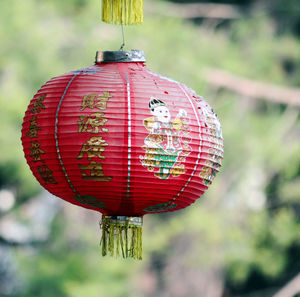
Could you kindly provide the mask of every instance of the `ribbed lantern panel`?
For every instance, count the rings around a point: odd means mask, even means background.
[[[55,195],[69,202],[110,215],[119,215],[138,216],[148,213],[178,210],[191,204],[203,194],[219,169],[223,153],[223,143],[220,124],[216,116],[204,100],[184,85],[153,73],[144,67],[143,63],[100,63],[90,67],[53,78],[42,87],[30,102],[24,118],[22,134],[22,140],[26,159],[33,173],[43,187]]]

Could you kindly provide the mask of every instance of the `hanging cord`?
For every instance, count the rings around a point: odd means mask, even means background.
[[[122,51],[124,50],[125,42],[125,40],[124,27],[122,22],[121,26],[122,30],[122,34],[123,44],[122,42],[121,46],[119,50]]]
[[[126,9],[124,5],[124,1],[122,0],[122,6],[120,7],[121,11],[121,24],[122,32],[122,36],[123,44],[122,42],[120,49],[118,50],[122,51],[124,50],[125,44],[125,40],[124,27],[123,22],[124,24],[124,9]]]

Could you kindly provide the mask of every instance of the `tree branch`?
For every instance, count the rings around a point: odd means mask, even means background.
[[[209,84],[219,88],[226,88],[239,94],[243,96],[266,100],[278,103],[288,104],[296,106],[300,106],[300,88],[295,88],[280,86],[268,83],[264,83],[259,81],[243,78],[218,69],[208,69],[204,71],[205,75],[205,78]]]
[[[157,14],[162,14],[166,16],[176,17],[183,18],[205,18],[228,19],[235,19],[240,18],[243,16],[239,11],[238,6],[226,4],[203,3],[187,4],[183,4],[169,3],[164,5],[167,7],[164,9],[160,9],[159,11],[152,6],[146,6],[144,10]]]
[[[45,240],[34,240],[22,242],[11,240],[9,240],[4,237],[0,235],[0,245],[2,245],[10,247],[14,247],[29,246],[34,246],[38,245],[43,244],[47,241]]]
[[[294,278],[285,286],[276,294],[275,293],[274,297],[292,297],[296,295],[298,293],[300,293],[300,273]]]

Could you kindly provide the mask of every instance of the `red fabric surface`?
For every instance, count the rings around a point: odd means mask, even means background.
[[[211,182],[219,168],[223,152],[223,142],[219,121],[206,102],[192,90],[181,84],[153,73],[141,63],[116,63],[98,64],[53,78],[43,85],[31,101],[25,114],[22,132],[22,140],[25,156],[34,175],[42,186],[55,195],[69,202],[110,215],[120,215],[137,216],[155,212],[174,211],[188,206],[201,196]]]

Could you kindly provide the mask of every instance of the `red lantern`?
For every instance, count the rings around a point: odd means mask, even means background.
[[[137,51],[128,52],[98,52],[95,65],[53,78],[40,89],[31,101],[24,117],[22,133],[22,140],[25,156],[34,175],[42,186],[55,195],[67,201],[80,206],[101,212],[103,229],[102,248],[103,255],[109,250],[111,254],[123,252],[123,255],[141,259],[141,228],[143,215],[177,210],[187,207],[202,195],[212,181],[220,166],[223,152],[223,144],[221,127],[216,115],[204,100],[193,91],[182,84],[154,73],[147,69],[144,64],[145,60],[143,52]]]

